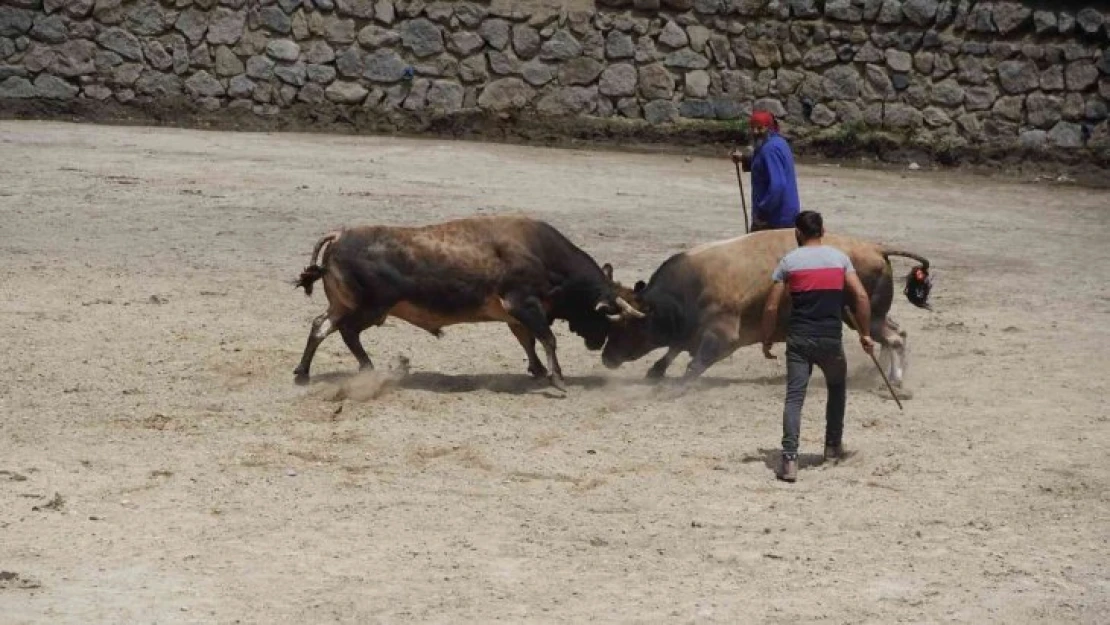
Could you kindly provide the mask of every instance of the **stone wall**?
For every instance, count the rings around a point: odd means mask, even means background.
[[[409,0],[0,0],[0,111],[25,110],[32,103],[85,110],[101,106],[149,111],[161,108],[279,120],[293,111],[317,110],[342,119],[366,116],[388,120],[458,118],[478,114],[512,120],[550,118],[595,123],[597,117],[634,127],[726,125],[736,129],[753,107],[774,111],[792,135],[803,141],[879,131],[919,145],[957,149],[984,146],[1070,151],[1109,148],[1108,104],[1110,100],[1110,9],[1103,3],[925,0],[605,0],[568,9],[537,2],[454,2]]]

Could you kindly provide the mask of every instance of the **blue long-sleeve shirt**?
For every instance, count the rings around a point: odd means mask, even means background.
[[[766,223],[773,227],[792,227],[800,207],[793,157],[789,145],[779,134],[771,132],[766,141],[754,154],[751,165],[753,221]]]

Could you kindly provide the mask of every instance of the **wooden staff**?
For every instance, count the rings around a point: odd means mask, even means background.
[[[873,352],[868,354],[875,366],[878,370],[893,398],[896,402],[900,410],[905,410],[897,394],[891,384],[885,372],[880,365]],[[844,310],[849,321],[849,325],[859,333],[859,330],[852,315],[851,310],[846,306]]]
[[[744,189],[742,178],[740,163],[734,162],[737,176],[742,204],[742,208],[745,222],[745,233],[750,232],[749,218],[745,192]]]

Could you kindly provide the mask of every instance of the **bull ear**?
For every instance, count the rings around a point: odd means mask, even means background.
[[[610,263],[606,263],[601,267],[602,271],[608,280],[611,281],[613,280],[613,268]]]
[[[641,280],[635,283],[634,288],[634,293],[639,293],[643,291],[647,284]]]

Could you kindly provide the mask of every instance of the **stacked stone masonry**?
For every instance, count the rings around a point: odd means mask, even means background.
[[[953,144],[1066,148],[1109,147],[1108,106],[1110,99],[1110,8],[1092,1],[1089,7],[1045,10],[1043,2],[938,0],[599,0],[592,9],[571,11],[516,2],[430,2],[411,0],[0,0],[0,102],[25,99],[107,101],[156,108],[159,103],[185,100],[204,112],[238,108],[262,116],[279,116],[292,105],[364,108],[374,112],[437,116],[477,110],[493,113],[525,112],[543,116],[625,117],[653,124],[742,119],[755,107],[773,111],[793,133],[810,133],[837,126],[880,129]]]

